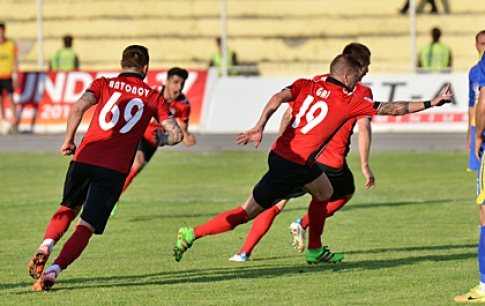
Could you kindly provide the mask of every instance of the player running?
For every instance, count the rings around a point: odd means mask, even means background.
[[[173,117],[177,119],[184,135],[183,143],[189,147],[196,144],[196,139],[194,135],[188,132],[188,128],[190,112],[190,103],[186,96],[182,93],[188,74],[187,70],[175,67],[168,70],[166,80],[164,85],[161,89],[161,93],[169,105]],[[133,164],[125,182],[122,192],[124,192],[138,173],[145,167],[157,150],[157,145],[154,141],[155,130],[163,127],[153,118],[145,131],[142,138],[139,143]],[[111,212],[112,217],[116,214],[118,207],[118,202]]]
[[[31,289],[38,291],[50,291],[61,271],[65,269],[79,257],[88,244],[92,234],[99,234],[103,233],[113,207],[120,195],[138,144],[151,118],[155,116],[163,127],[167,134],[157,131],[155,142],[160,145],[173,145],[183,140],[183,134],[175,119],[172,118],[168,105],[158,91],[143,82],[148,70],[149,58],[148,50],[144,46],[133,45],[124,49],[121,62],[122,73],[116,78],[98,78],[88,88],[78,101],[73,105],[68,117],[66,136],[60,150],[63,155],[74,155],[67,172],[61,208],[54,213],[45,233],[43,241],[35,253],[28,266],[29,275],[38,279]],[[42,273],[54,246],[65,233],[73,220],[83,209],[74,232],[64,245],[59,255],[43,275]],[[93,105],[97,105],[88,130],[78,148],[74,142],[74,136],[85,112]]]
[[[353,175],[347,164],[346,157],[350,149],[350,139],[354,127],[357,121],[359,128],[359,150],[361,162],[361,169],[366,179],[365,189],[375,186],[375,179],[368,162],[371,140],[371,130],[370,121],[368,117],[350,119],[336,134],[329,143],[320,156],[316,159],[316,163],[320,166],[327,176],[334,190],[327,207],[327,218],[343,207],[352,197],[355,191],[355,185]],[[290,198],[303,195],[307,193],[299,189],[292,194],[258,216],[254,221],[250,231],[243,246],[238,253],[233,256],[228,260],[238,262],[246,261],[250,256],[255,246],[268,230],[276,217],[286,205]],[[373,99],[372,90],[360,82],[367,72],[370,64],[370,51],[366,46],[356,43],[351,43],[344,48],[343,53],[348,54],[357,59],[362,66],[359,80],[353,92]],[[402,115],[423,110],[426,108],[425,102],[384,102],[377,115]],[[308,226],[308,217],[306,216],[292,223],[290,227],[290,231],[294,237],[293,244],[299,252],[303,252],[305,248],[305,231]],[[282,126],[286,127],[291,120],[291,104],[284,116]],[[314,80],[325,79],[328,75],[314,76]],[[432,106],[443,105],[437,100],[430,102]],[[396,103],[397,109],[386,107],[389,103]],[[405,105],[412,103],[411,107]]]
[[[298,186],[313,196],[308,209],[310,220],[309,242],[306,258],[307,263],[337,262],[343,259],[343,255],[333,253],[322,246],[321,236],[323,231],[328,201],[334,191],[327,177],[315,160],[332,137],[349,119],[375,115],[381,107],[382,103],[375,103],[366,96],[352,94],[358,80],[361,67],[359,62],[349,55],[341,54],[332,61],[330,68],[330,76],[323,80],[299,79],[285,90],[274,95],[264,108],[262,115],[256,126],[237,136],[238,144],[255,143],[255,147],[259,146],[264,128],[269,119],[282,103],[294,101],[292,109],[292,121],[273,145],[268,158],[269,170],[254,188],[253,193],[243,205],[235,209],[221,213],[208,222],[194,228],[186,227],[179,228],[178,239],[174,251],[175,261],[180,261],[184,253],[192,246],[194,241],[204,236],[218,234],[234,229],[237,225],[245,223],[273,205],[275,200],[287,197]],[[395,110],[404,106],[398,102],[393,105],[385,105],[384,109],[393,108]],[[440,102],[450,98],[453,94],[445,94],[437,98]],[[410,107],[409,102],[405,107]]]

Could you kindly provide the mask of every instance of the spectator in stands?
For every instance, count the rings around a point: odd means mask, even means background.
[[[18,63],[18,48],[13,40],[6,38],[5,33],[6,28],[4,23],[0,23],[0,101],[1,127],[2,133],[15,132],[18,130],[18,121],[16,109],[16,104],[14,103],[13,96],[14,89],[17,85]],[[3,94],[5,91],[10,104],[13,119],[12,123],[7,120],[4,104]]]
[[[421,0],[418,5],[416,11],[418,14],[423,13],[424,8],[427,2],[431,5],[431,9],[430,14],[438,14],[438,11],[435,2],[435,0]],[[450,13],[450,9],[449,5],[448,0],[442,0],[442,2],[443,6],[446,14]],[[405,4],[401,10],[401,14],[406,14],[409,8],[409,0],[407,0]]]
[[[69,35],[63,36],[64,48],[56,52],[53,56],[50,63],[50,70],[55,71],[70,71],[79,69],[79,60],[77,55],[72,49],[73,37]]]
[[[236,75],[237,71],[231,68],[238,65],[237,57],[235,52],[226,46],[226,54],[227,60],[226,65],[228,70],[228,74],[231,75]],[[217,36],[216,40],[217,46],[217,50],[213,55],[211,60],[209,66],[214,67],[222,67],[223,60],[222,57],[222,47],[221,38]]]
[[[420,50],[418,63],[418,67],[424,68],[421,72],[431,72],[435,73],[450,72],[452,63],[452,57],[450,48],[439,41],[441,34],[441,30],[438,28],[433,28],[431,32],[432,41],[431,44],[425,46]]]

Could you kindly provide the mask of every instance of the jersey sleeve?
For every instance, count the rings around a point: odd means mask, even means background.
[[[86,92],[91,92],[96,100],[98,101],[102,90],[104,81],[105,81],[105,78],[98,78],[91,83],[86,90]]]
[[[181,95],[183,96],[183,98],[181,97],[180,101],[182,105],[182,111],[180,116],[180,120],[184,122],[184,123],[188,123],[191,110],[189,101],[185,95]]]
[[[308,81],[307,79],[298,79],[289,86],[288,86],[284,89],[289,90],[292,96],[292,99],[295,100],[301,90]]]
[[[157,102],[158,103],[157,107],[157,111],[156,116],[157,114],[157,119],[160,123],[162,121],[173,117],[170,111],[169,104],[167,103],[166,102],[162,95],[159,95]]]
[[[468,78],[469,82],[469,107],[473,107],[475,103],[475,93],[474,84],[475,82],[474,77],[476,73],[477,66],[475,66],[470,69],[470,70]]]
[[[479,89],[484,86],[485,86],[485,57],[482,57],[482,58],[478,64],[478,73],[477,77],[478,83],[478,87]]]
[[[363,117],[367,117],[371,119],[378,111],[378,106],[376,109],[376,105],[373,100],[368,97],[359,95],[359,96],[355,97],[357,98],[357,103],[353,103],[352,107],[350,110],[350,115],[351,117],[355,117],[359,119]]]
[[[367,100],[371,101],[373,100],[373,96],[372,89],[369,87],[362,85],[362,94],[364,98],[365,99],[369,99]],[[372,117],[368,115],[361,115],[357,117],[357,120],[364,118],[367,118],[372,119]]]

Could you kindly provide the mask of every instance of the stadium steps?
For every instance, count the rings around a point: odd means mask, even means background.
[[[409,17],[398,14],[401,3],[389,4],[389,0],[368,0],[364,6],[360,0],[334,1],[321,1],[301,0],[297,6],[291,1],[227,0],[229,46],[236,50],[241,61],[258,63],[263,74],[280,66],[282,71],[287,71],[285,66],[299,66],[312,65],[326,68],[330,60],[350,41],[362,42],[371,48],[373,55],[372,69],[376,71],[389,71],[393,68],[406,70],[410,66]],[[177,65],[193,68],[205,68],[215,48],[214,38],[220,34],[219,14],[221,7],[219,0],[156,0],[134,2],[125,0],[100,1],[86,0],[44,1],[44,53],[46,59],[62,46],[61,36],[69,32],[75,37],[74,48],[80,57],[82,69],[117,69],[121,51],[127,44],[144,44],[151,50],[152,67],[166,67]],[[428,15],[419,15],[417,19],[417,48],[429,42],[429,30],[438,24],[443,30],[442,42],[452,47],[455,67],[468,67],[477,59],[474,47],[474,34],[483,27],[482,18],[485,9],[476,13],[474,7],[482,7],[482,0],[469,0],[452,3],[452,14]],[[37,70],[37,30],[35,1],[21,0],[3,0],[0,6],[0,20],[7,21],[7,34],[18,42],[21,53],[21,70]]]

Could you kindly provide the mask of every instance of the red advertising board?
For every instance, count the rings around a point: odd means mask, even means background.
[[[71,72],[50,72],[46,73],[38,72],[29,72],[21,73],[19,77],[19,85],[16,91],[15,98],[21,118],[20,124],[21,128],[30,124],[33,131],[38,130],[47,130],[56,131],[61,126],[65,127],[68,115],[71,107],[77,100],[92,81],[100,76],[109,77],[116,76],[120,72],[98,72],[75,71]],[[207,76],[207,70],[189,70],[189,76],[187,80],[183,91],[191,103],[191,110],[190,123],[197,126],[200,122],[200,119]],[[167,70],[159,70],[151,69],[145,80],[149,85],[155,88],[163,84],[166,78]],[[94,107],[85,113],[82,124],[88,124],[94,111]],[[56,129],[49,129],[48,127],[59,127]],[[8,102],[6,105],[8,110]]]

